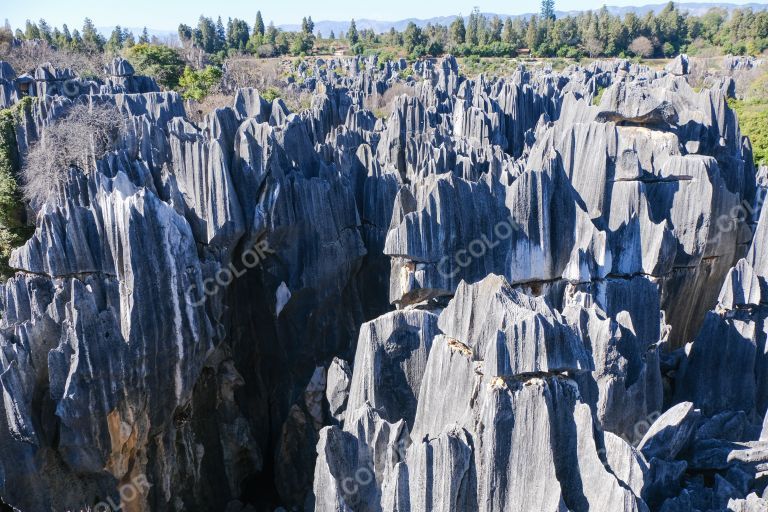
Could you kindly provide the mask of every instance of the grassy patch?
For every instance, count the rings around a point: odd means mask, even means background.
[[[260,93],[261,97],[268,102],[271,103],[276,99],[282,96],[282,94],[280,90],[274,87],[269,87]]]
[[[606,87],[599,87],[597,93],[594,97],[592,101],[592,105],[597,106],[601,105],[602,98],[604,94],[607,89]]]
[[[406,79],[409,77],[414,75],[414,71],[412,67],[408,66],[403,70],[399,72],[399,77],[402,79]]]
[[[748,136],[752,144],[755,163],[758,165],[768,165],[768,99],[760,100],[738,100],[732,99],[728,101],[731,107],[737,114],[742,135]]]
[[[742,135],[749,136],[752,146],[756,165],[768,165],[768,71],[760,74],[749,81],[744,94],[744,98],[739,100],[729,99],[729,105],[737,114]]]

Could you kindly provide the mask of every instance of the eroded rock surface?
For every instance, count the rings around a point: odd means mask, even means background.
[[[26,92],[37,98],[20,114],[15,137],[22,155],[75,103],[112,104],[124,115],[126,130],[118,150],[98,161],[95,172],[67,169],[67,181],[37,213],[35,234],[10,259],[16,274],[0,288],[0,500],[22,511],[80,510],[107,502],[130,511],[286,509],[329,511],[530,511],[763,510],[768,480],[766,302],[768,295],[768,214],[760,208],[767,187],[727,101],[727,83],[696,91],[688,83],[689,59],[680,56],[664,72],[616,59],[557,72],[521,67],[510,77],[464,77],[452,57],[412,64],[356,57],[300,65],[301,82],[291,86],[313,94],[310,109],[293,113],[280,98],[268,103],[256,89],[239,89],[228,107],[213,111],[197,124],[187,118],[183,102],[118,58],[106,68],[107,81],[86,81],[46,63],[25,76],[0,62],[0,107],[14,105]],[[397,92],[384,119],[365,108]]]

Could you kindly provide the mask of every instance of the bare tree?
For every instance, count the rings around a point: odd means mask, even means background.
[[[231,107],[234,101],[232,96],[217,91],[208,95],[201,101],[197,101],[190,99],[185,102],[185,108],[189,119],[195,123],[201,123],[207,115],[217,109],[227,107]]]
[[[634,39],[629,46],[629,50],[635,55],[644,58],[649,58],[654,56],[655,50],[654,46],[651,40],[643,36],[641,36]]]
[[[313,94],[303,89],[288,83],[287,76],[292,73],[291,62],[275,58],[261,59],[241,55],[227,59],[224,66],[224,72],[219,93],[226,95],[232,95],[239,88],[251,87],[259,90],[262,94],[267,93],[275,97],[280,97],[292,113],[297,113],[310,107]]]
[[[283,88],[286,84],[282,77],[284,70],[281,61],[277,59],[259,59],[239,56],[228,59],[225,63],[222,85],[225,92],[232,93],[239,88],[252,87],[262,90],[272,87]]]
[[[399,96],[404,95],[411,97],[415,96],[416,92],[413,86],[400,82],[396,82],[381,95],[374,94],[366,97],[363,103],[363,107],[371,111],[378,117],[383,118],[387,118],[392,112],[395,101]]]
[[[308,109],[311,107],[312,99],[314,95],[308,91],[294,87],[283,87],[279,89],[281,98],[292,113],[298,113]]]
[[[124,129],[124,118],[115,107],[110,105],[88,105],[79,103],[72,106],[67,114],[44,129],[40,140],[31,147],[25,159],[22,170],[23,190],[26,197],[36,208],[52,196],[65,181],[69,168],[77,168],[88,174],[95,169],[96,161],[116,148]]]
[[[67,50],[61,50],[53,48],[43,41],[24,41],[20,46],[0,46],[0,59],[9,62],[17,74],[30,72],[43,63],[50,63],[57,69],[69,68],[81,77],[102,77],[103,69],[108,60],[107,56],[102,53],[89,54]]]
[[[602,41],[595,37],[590,37],[585,41],[584,46],[586,50],[591,58],[595,58],[599,56],[603,53],[605,47]]]

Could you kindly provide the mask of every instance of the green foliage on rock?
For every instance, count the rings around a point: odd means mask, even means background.
[[[729,100],[729,105],[737,112],[742,135],[749,137],[752,144],[754,158],[756,165],[768,165],[768,98],[761,100]]]
[[[154,77],[160,84],[167,88],[176,88],[179,84],[179,80],[185,68],[184,61],[175,49],[164,45],[146,44],[138,44],[127,50],[127,55],[129,59],[133,64],[137,73]]]
[[[22,245],[29,237],[34,229],[26,225],[25,206],[22,197],[21,189],[17,180],[20,162],[17,146],[16,133],[16,126],[23,111],[30,108],[33,100],[25,97],[20,103],[9,109],[0,110],[0,277],[6,278],[14,274],[8,263],[12,250]]]
[[[261,97],[268,102],[271,103],[277,98],[281,97],[281,91],[274,87],[270,87],[260,92]]]
[[[768,70],[752,81],[745,94],[743,99],[729,99],[729,105],[737,114],[742,135],[749,137],[752,144],[754,158],[756,165],[768,165]]]
[[[597,92],[593,98],[592,103],[594,106],[598,106],[601,104],[603,95],[607,89],[606,87],[599,87]]]
[[[187,66],[179,80],[179,85],[183,90],[182,96],[186,99],[193,99],[199,102],[204,100],[220,82],[222,75],[221,69],[213,66],[209,66],[200,70],[194,70]]]

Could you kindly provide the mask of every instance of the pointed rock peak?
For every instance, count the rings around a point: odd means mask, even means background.
[[[745,259],[741,259],[728,273],[720,293],[718,300],[718,309],[723,310],[733,310],[741,307],[756,306],[761,303],[761,292],[759,279],[749,262]]]
[[[463,282],[459,285],[456,294],[439,317],[439,328],[450,338],[470,350],[475,360],[484,360],[487,374],[492,376],[511,377],[563,371],[583,372],[593,369],[592,361],[581,339],[563,320],[560,313],[550,307],[542,297],[532,297],[512,287],[504,277],[492,274],[478,283],[470,284]]]
[[[663,98],[662,89],[652,88],[643,82],[617,82],[605,92],[602,98],[596,120],[600,122],[614,122],[618,124],[637,125],[650,127],[676,125],[678,121],[678,113],[674,106]]]

